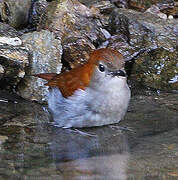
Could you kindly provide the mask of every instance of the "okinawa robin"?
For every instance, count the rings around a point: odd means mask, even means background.
[[[127,77],[126,73],[124,69],[124,59],[122,55],[115,50],[107,48],[101,48],[103,49],[94,50],[91,54],[89,59],[87,63],[79,66],[69,71],[58,74],[52,73],[36,74],[35,76],[45,79],[49,82],[46,85],[51,87],[48,98],[48,106],[52,113],[54,121],[61,127],[69,128],[72,127],[86,127],[101,126],[109,124],[118,123],[122,119],[125,114],[127,110],[130,98],[130,90],[127,84]]]

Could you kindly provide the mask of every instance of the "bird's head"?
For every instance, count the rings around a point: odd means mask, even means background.
[[[96,50],[95,51],[91,53],[88,63],[90,65],[94,68],[93,75],[91,76],[91,80],[90,85],[96,85],[96,84],[100,85],[100,83],[104,83],[107,81],[114,80],[112,79],[118,78],[122,80],[126,80],[127,75],[124,69],[124,64],[125,64],[123,56],[118,52],[115,50],[107,48],[104,48]]]

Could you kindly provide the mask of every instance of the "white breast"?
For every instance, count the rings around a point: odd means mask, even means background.
[[[121,78],[115,77],[110,81],[106,83],[104,81],[98,89],[89,87],[85,90],[78,90],[71,96],[65,99],[57,88],[53,88],[50,92],[48,98],[48,104],[51,111],[53,115],[54,120],[62,127],[84,127],[99,126],[116,123],[120,121],[123,117],[127,109],[130,98],[130,89],[129,89],[125,78]]]

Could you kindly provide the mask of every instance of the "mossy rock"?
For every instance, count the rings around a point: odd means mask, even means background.
[[[162,48],[157,48],[159,49],[152,50],[148,52],[145,52],[138,57],[135,62],[132,72],[131,79],[133,79],[137,81],[143,85],[146,86],[157,89],[166,90],[178,90],[177,71],[177,55],[176,51],[171,52],[167,50]]]

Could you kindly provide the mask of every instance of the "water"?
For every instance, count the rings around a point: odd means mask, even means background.
[[[110,180],[114,179],[119,180],[123,180],[127,179],[132,180],[144,179],[161,180],[173,180],[178,178],[178,143],[178,107],[177,94],[161,93],[158,95],[151,93],[148,95],[137,95],[132,97],[129,109],[123,121],[116,125],[93,128],[78,129],[81,133],[74,129],[65,129],[59,128],[53,125],[50,115],[44,106],[31,102],[27,102],[12,94],[5,92],[0,92],[0,128],[0,179],[4,180],[8,179],[12,180],[21,179],[34,180],[38,179],[49,180]]]

